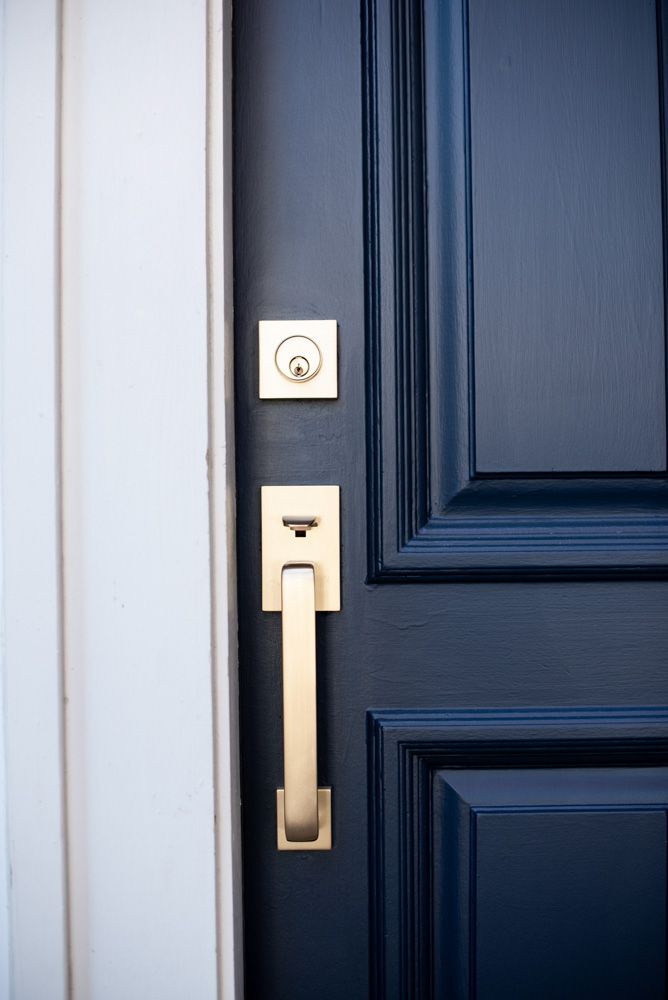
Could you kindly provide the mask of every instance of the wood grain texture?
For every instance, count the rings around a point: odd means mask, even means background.
[[[430,174],[429,198],[441,231],[411,230],[432,246],[457,246],[456,268],[430,250],[427,257],[429,306],[440,317],[464,315],[452,326],[460,340],[421,339],[407,302],[396,324],[394,246],[420,248],[393,207],[394,101],[410,102],[403,126],[418,129],[408,81],[452,101],[445,121],[464,131],[462,18],[460,4],[364,3],[348,0],[322,6],[303,0],[251,0],[235,10],[235,284],[238,554],[242,792],[247,995],[282,1000],[319,1000],[368,996],[379,962],[386,964],[387,995],[419,996],[396,971],[429,967],[422,904],[412,882],[431,871],[428,838],[400,850],[400,838],[412,836],[414,793],[428,802],[420,764],[422,752],[439,751],[457,708],[471,718],[470,741],[481,737],[486,705],[511,718],[490,726],[488,744],[509,737],[507,767],[647,767],[665,763],[665,734],[656,736],[651,711],[639,709],[637,736],[648,740],[637,756],[623,748],[633,742],[634,706],[668,705],[668,586],[663,579],[587,579],[581,568],[595,563],[636,574],[642,545],[663,545],[655,518],[664,488],[660,478],[471,481],[468,444],[466,200],[449,194],[465,181],[465,136],[455,144],[443,133],[441,184]],[[338,482],[341,486],[342,612],[320,615],[317,624],[319,781],[333,788],[333,850],[319,855],[275,850],[275,791],[282,781],[280,615],[261,612],[260,486]],[[330,401],[258,400],[257,324],[259,319],[337,318],[340,334],[339,399]],[[497,583],[513,558],[527,578]],[[575,579],[543,579],[557,559]],[[364,183],[375,175],[381,196],[364,204]],[[366,713],[376,708],[368,750],[374,766],[367,772]],[[370,553],[378,555],[383,576],[367,576]],[[596,729],[597,705],[616,705]],[[538,720],[522,734],[521,707]],[[457,530],[463,535],[455,564],[452,547]],[[484,760],[471,756],[465,766],[484,768]],[[378,82],[362,92],[362,73]],[[422,37],[432,56],[420,62]],[[446,536],[436,515],[447,510]],[[438,60],[448,39],[452,58]],[[371,253],[380,231],[382,256]],[[407,185],[400,197],[420,199]],[[449,754],[437,766],[457,766]],[[417,258],[413,280],[423,283]],[[360,26],[366,34],[362,65]],[[404,89],[392,90],[398,72]],[[377,115],[378,135],[367,125]]]
[[[668,563],[668,510],[665,473],[665,370],[662,243],[663,76],[665,19],[642,3],[620,68],[615,57],[625,17],[634,19],[635,6],[620,2],[605,32],[595,33],[597,4],[578,47],[565,56],[562,36],[578,29],[580,13],[556,33],[541,15],[506,17],[504,4],[495,8],[521,67],[519,93],[529,91],[528,68],[541,62],[536,48],[547,32],[555,49],[546,63],[547,119],[569,136],[555,164],[533,149],[547,125],[527,129],[525,143],[534,185],[523,202],[527,176],[505,165],[512,198],[497,198],[493,175],[504,147],[488,140],[502,130],[506,113],[517,159],[524,118],[511,89],[504,111],[502,88],[484,82],[500,61],[485,57],[480,15],[467,5],[367,0],[364,26],[367,371],[369,388],[367,410],[369,506],[368,529],[369,579],[375,583],[462,579],[664,577]],[[551,302],[549,324],[526,321],[521,248],[543,277],[531,279],[534,311]],[[565,77],[576,60],[576,78],[596,92],[568,129],[576,99]],[[606,135],[603,196],[599,147],[586,128],[593,114]],[[476,421],[489,429],[484,460],[476,458]],[[586,213],[576,211],[595,175],[598,194]],[[482,296],[481,351],[477,352],[478,295]],[[563,22],[572,15],[569,3],[554,7]],[[525,98],[539,117],[541,104],[536,94]],[[483,380],[497,379],[505,391],[495,393]],[[533,228],[512,214],[519,203]],[[639,68],[626,94],[624,81],[637,63]],[[507,429],[519,414],[522,433]],[[488,44],[504,46],[500,30]],[[533,243],[543,233],[542,258]],[[566,341],[554,326],[564,320]],[[469,45],[470,29],[482,37]],[[568,303],[557,304],[572,285]]]
[[[260,612],[260,485],[345,484],[347,491],[342,501],[342,568],[364,554],[364,358],[360,10],[358,0],[319,5],[307,0],[251,0],[235,7],[235,350],[237,426],[237,482],[242,794],[247,997],[277,1000],[339,1000],[343,996],[365,996],[368,977],[365,814],[366,796],[359,770],[359,754],[364,752],[364,717],[350,707],[340,669],[330,653],[346,613],[317,615],[319,783],[335,787],[332,852],[276,852],[275,788],[282,786],[280,614]],[[339,397],[335,400],[259,400],[257,352],[259,319],[336,319],[339,325]],[[344,739],[333,737],[339,724],[348,728],[348,755]],[[343,582],[342,601],[352,608],[352,595]]]
[[[662,208],[662,150],[656,4],[650,0],[470,0],[468,22],[470,96],[475,465],[478,472],[666,472],[665,344]]]
[[[665,994],[666,801],[668,797],[668,770],[664,768],[547,768],[540,769],[436,771],[433,786],[433,902],[434,924],[433,974],[434,995],[442,996],[583,998],[596,996],[660,998]],[[469,920],[460,918],[464,908]]]
[[[368,717],[371,814],[373,996],[384,998],[446,996],[559,996],[626,995],[639,967],[643,969],[645,997],[660,997],[665,975],[665,835],[668,800],[668,713],[664,710],[599,709],[595,710],[455,711],[373,711]],[[594,923],[578,930],[578,922],[599,909]],[[513,945],[502,946],[506,931]]]
[[[651,1000],[665,996],[665,862],[666,816],[665,801],[646,808],[627,798],[623,804],[597,807],[595,802],[574,810],[562,802],[554,812],[536,808],[534,813],[475,811],[475,877],[478,881],[475,915],[476,948],[474,978],[478,998],[528,1000],[539,994],[548,1000],[569,996],[575,1000],[587,1000],[596,995],[623,1000],[630,996]],[[644,776],[617,771],[631,797]],[[668,790],[664,771],[663,800]]]

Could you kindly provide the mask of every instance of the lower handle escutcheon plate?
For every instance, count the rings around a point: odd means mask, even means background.
[[[318,838],[312,841],[287,841],[285,830],[284,790],[280,788],[276,791],[277,799],[277,849],[283,851],[320,851],[331,850],[332,844],[331,799],[331,788],[318,788]]]

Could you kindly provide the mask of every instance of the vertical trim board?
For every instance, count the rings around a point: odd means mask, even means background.
[[[0,9],[3,24],[2,163],[2,292],[1,297],[2,337],[2,555],[3,703],[5,797],[3,813],[7,842],[8,933],[2,935],[1,996],[66,1000],[68,994],[66,944],[60,614],[58,323],[59,269],[58,244],[60,5],[54,0],[5,0]]]
[[[3,997],[182,997],[183,991],[228,998],[241,994],[240,920],[233,522],[231,344],[230,71],[231,6],[227,0],[203,0],[193,9],[168,13],[158,4],[104,9],[85,0],[4,1],[0,8],[2,58],[2,297],[2,686],[0,700],[0,992]],[[66,588],[70,845],[73,930],[69,983],[61,644],[62,582]],[[64,488],[65,552],[61,552],[61,471]],[[117,50],[125,52],[124,75],[118,78]],[[63,121],[61,218],[61,100]],[[61,387],[64,434],[61,464]]]
[[[212,1000],[218,995],[216,923],[215,814],[208,450],[209,443],[207,237],[207,3],[102,5],[93,0],[65,0],[63,30],[62,325],[64,619],[72,992],[77,999],[176,1000],[189,995]]]
[[[232,221],[232,92],[231,57],[232,11],[230,0],[208,0],[207,163],[207,232],[209,439],[211,583],[214,725],[214,757],[216,780],[216,828],[219,997],[243,997],[243,973],[239,750],[237,707],[237,636],[234,455]]]

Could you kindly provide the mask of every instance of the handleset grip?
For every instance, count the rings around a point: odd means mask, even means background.
[[[262,486],[262,606],[264,611],[281,611],[282,625],[283,728],[284,787],[277,789],[277,845],[279,850],[330,850],[332,845],[331,818],[331,788],[318,788],[317,770],[316,651],[316,612],[340,611],[339,522],[339,487],[328,486]]]
[[[278,847],[283,850],[327,850],[331,848],[331,788],[318,788],[317,777],[316,641],[315,568],[310,564],[287,564],[281,571],[282,625],[284,781],[284,789],[277,789]]]
[[[283,714],[284,764],[284,805],[285,833],[288,841],[314,842],[318,836],[316,683],[315,606],[315,573],[312,565],[295,564],[283,567],[281,578],[282,606]]]

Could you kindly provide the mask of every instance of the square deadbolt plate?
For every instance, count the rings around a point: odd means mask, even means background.
[[[265,399],[287,398],[294,399],[337,398],[338,392],[337,377],[337,322],[333,320],[264,320],[259,322],[259,397]]]
[[[315,611],[340,611],[340,538],[339,485],[320,486],[261,486],[262,567],[262,611],[280,611],[282,607],[281,578],[283,566],[292,563],[312,563],[315,570]],[[283,522],[284,517],[315,518],[316,524],[301,537]]]

